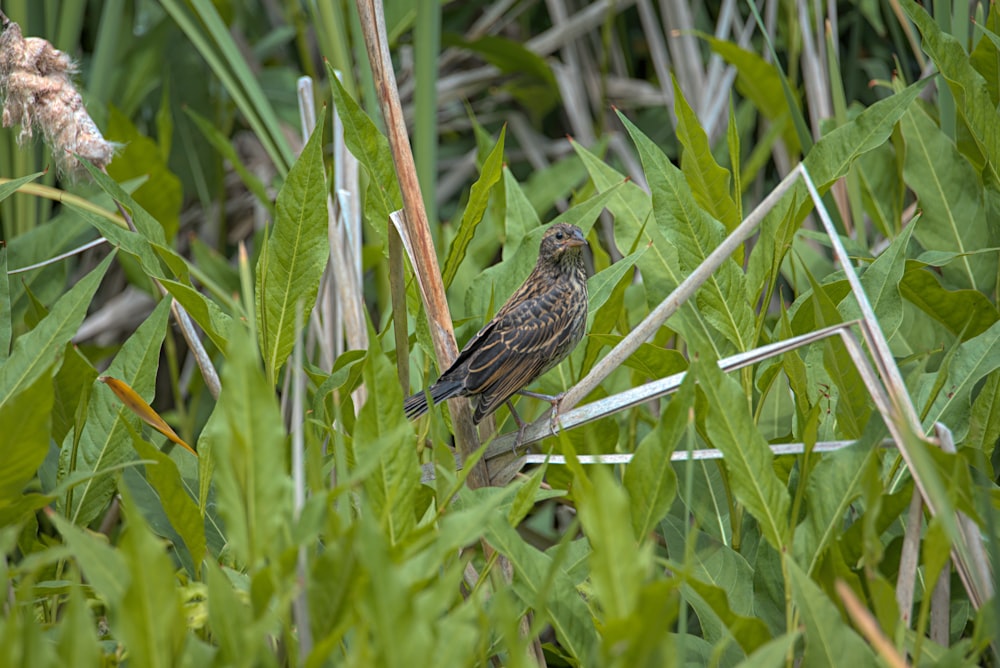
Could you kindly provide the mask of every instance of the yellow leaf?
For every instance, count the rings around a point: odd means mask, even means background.
[[[125,382],[109,376],[102,376],[97,379],[106,384],[124,404],[128,408],[146,423],[164,435],[173,442],[183,447],[196,456],[197,452],[176,434],[173,430],[158,414],[154,409]]]

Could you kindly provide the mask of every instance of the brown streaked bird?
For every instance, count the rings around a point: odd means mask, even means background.
[[[522,389],[563,360],[582,339],[586,324],[588,303],[587,279],[582,250],[587,243],[580,228],[566,223],[557,223],[547,230],[541,240],[538,260],[532,272],[495,315],[465,346],[452,364],[429,389],[405,399],[404,410],[409,419],[417,418],[428,410],[427,395],[433,404],[454,397],[468,396],[477,398],[473,419],[477,424],[506,401],[519,428],[519,444],[525,426],[508,399],[517,392],[549,401],[555,409],[560,398],[526,392]]]

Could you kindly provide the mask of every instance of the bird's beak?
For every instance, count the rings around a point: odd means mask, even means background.
[[[568,239],[563,242],[563,245],[567,247],[573,247],[588,246],[588,243],[581,232],[578,230],[574,230],[573,235]]]

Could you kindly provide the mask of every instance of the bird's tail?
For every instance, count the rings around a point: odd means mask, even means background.
[[[457,396],[462,392],[464,386],[461,381],[452,380],[435,383],[425,392],[421,392],[410,396],[404,402],[404,410],[408,419],[414,419],[426,413],[428,409],[427,397],[429,393],[432,404]]]

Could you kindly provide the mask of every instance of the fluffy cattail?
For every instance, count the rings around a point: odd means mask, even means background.
[[[42,38],[24,38],[19,25],[0,13],[2,28],[0,35],[0,93],[3,97],[2,123],[5,128],[20,124],[19,142],[32,137],[35,129],[41,130],[62,170],[72,173],[79,168],[78,156],[103,169],[111,160],[115,149],[114,143],[106,141],[85,108],[83,101],[71,80],[76,67],[69,57]]]

